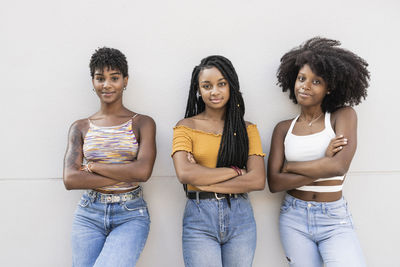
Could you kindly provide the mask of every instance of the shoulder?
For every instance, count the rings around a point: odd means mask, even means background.
[[[84,130],[89,127],[89,120],[88,118],[84,118],[76,121],[72,123],[70,127],[70,131],[77,131],[77,130],[82,132]]]
[[[246,128],[247,127],[251,125],[256,125],[254,123],[247,121],[245,121]]]
[[[195,127],[195,123],[192,117],[188,118],[185,118],[177,122],[176,127],[180,126],[184,126],[188,128],[194,129]]]
[[[141,114],[135,115],[132,120],[134,125],[135,124],[137,125],[139,129],[145,129],[143,128],[149,129],[147,128],[155,129],[156,127],[155,120],[154,122],[153,118],[147,115]]]
[[[293,120],[294,119],[288,119],[290,120],[286,120],[279,122],[276,126],[275,125],[274,132],[284,132],[286,134],[287,130],[288,131]]]
[[[347,106],[348,107],[344,107],[340,108],[332,113],[331,115],[335,117],[342,116],[356,116],[356,110],[355,112],[354,108]]]
[[[344,120],[342,119],[351,120],[357,120],[357,115],[355,110],[354,109],[354,108],[347,106],[348,107],[344,107],[340,108],[332,113],[331,114],[331,122],[335,122],[338,120]]]

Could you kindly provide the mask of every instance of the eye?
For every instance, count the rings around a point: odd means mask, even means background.
[[[305,77],[303,76],[298,76],[298,80],[301,82],[305,81]]]
[[[321,84],[321,81],[319,80],[313,80],[313,84],[316,85],[317,85]]]
[[[208,84],[203,84],[202,87],[203,88],[207,90],[211,88],[212,87]]]
[[[225,82],[221,82],[217,85],[220,87],[222,87],[226,86],[227,83]]]
[[[96,77],[96,81],[101,82],[105,81],[104,80],[104,78],[102,77]]]
[[[112,77],[113,82],[114,81],[118,81],[119,77]]]

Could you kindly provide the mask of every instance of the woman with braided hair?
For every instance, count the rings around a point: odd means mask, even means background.
[[[193,70],[185,116],[183,120],[179,121],[174,129],[172,155],[178,179],[184,186],[187,198],[183,221],[183,253],[185,266],[213,267],[230,266],[251,266],[256,245],[256,226],[251,205],[247,193],[256,190],[263,190],[265,186],[265,169],[260,137],[256,125],[244,121],[245,108],[239,85],[238,77],[232,63],[226,58],[222,56],[210,56],[205,58]]]
[[[290,266],[299,267],[319,267],[324,265],[328,267],[360,267],[366,265],[354,228],[351,216],[342,194],[343,183],[356,149],[357,141],[357,116],[352,106],[359,104],[366,97],[369,80],[368,64],[363,59],[351,52],[339,47],[340,42],[328,39],[315,37],[285,54],[281,59],[281,63],[277,73],[278,83],[284,92],[289,90],[289,98],[300,107],[301,113],[295,118],[278,123],[273,132],[267,174],[270,192],[287,191],[280,213],[280,237]]]
[[[100,101],[100,110],[88,118],[82,119],[73,123],[69,132],[69,140],[64,162],[64,181],[66,189],[86,189],[76,210],[72,230],[72,243],[73,265],[77,267],[86,266],[134,266],[137,261],[147,239],[150,221],[146,203],[143,198],[142,188],[138,183],[147,181],[151,175],[156,154],[155,135],[155,124],[152,118],[129,110],[123,105],[122,98],[128,82],[128,67],[125,55],[116,49],[104,47],[95,51],[90,60],[90,71],[94,90]]]

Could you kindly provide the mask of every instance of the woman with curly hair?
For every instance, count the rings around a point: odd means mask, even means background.
[[[205,58],[193,69],[185,116],[174,129],[172,155],[178,179],[184,186],[186,192],[187,200],[184,213],[182,241],[185,266],[194,267],[251,266],[256,246],[256,226],[251,205],[247,193],[256,190],[263,190],[265,186],[265,172],[264,161],[260,137],[256,125],[244,120],[245,106],[240,90],[238,76],[231,62],[223,56],[210,56]]]
[[[356,149],[357,141],[357,116],[352,106],[359,104],[367,95],[367,88],[369,84],[369,74],[366,61],[349,51],[339,47],[339,41],[316,37],[307,41],[302,45],[290,51],[283,56],[277,73],[278,83],[284,92],[289,91],[289,98],[300,107],[301,113],[295,118],[278,123],[273,132],[267,174],[269,187],[271,192],[287,191],[280,213],[280,237],[290,266],[305,267],[332,266],[349,267],[365,266],[365,261],[354,228],[351,216],[342,193],[343,183]]]
[[[143,199],[142,187],[138,183],[147,181],[151,175],[156,154],[155,135],[155,124],[152,118],[129,110],[122,104],[123,93],[128,83],[128,67],[125,55],[116,49],[104,47],[95,51],[90,60],[90,72],[92,79],[93,89],[100,101],[100,110],[88,118],[82,119],[73,123],[69,132],[69,140],[64,162],[64,184],[67,189],[86,189],[76,210],[72,230],[72,244],[73,266],[134,266],[144,246],[148,235],[150,221],[146,203]]]

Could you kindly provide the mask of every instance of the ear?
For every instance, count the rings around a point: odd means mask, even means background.
[[[124,87],[127,87],[129,78],[129,76],[127,76],[123,78],[124,82]]]

